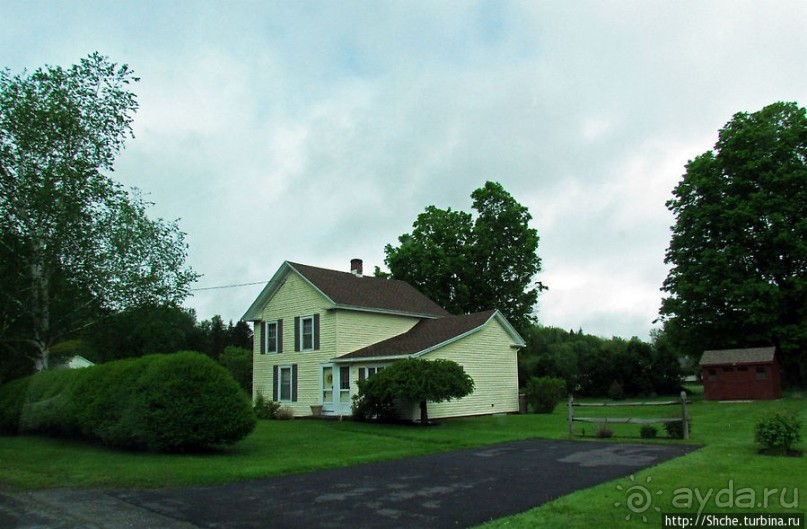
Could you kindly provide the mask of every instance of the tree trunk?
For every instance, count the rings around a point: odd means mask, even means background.
[[[49,365],[49,339],[50,329],[49,282],[47,273],[45,269],[45,261],[42,241],[34,240],[33,246],[31,266],[32,296],[33,336],[37,349],[37,356],[34,361],[36,369],[40,371],[48,369]]]
[[[428,425],[427,401],[421,401],[420,404],[420,417],[421,425],[424,426]]]

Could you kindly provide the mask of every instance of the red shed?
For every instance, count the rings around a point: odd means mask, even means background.
[[[775,399],[781,397],[780,374],[776,360],[775,347],[717,350],[708,350],[704,352],[699,364],[702,369],[704,388],[704,395],[707,400],[748,400]]]

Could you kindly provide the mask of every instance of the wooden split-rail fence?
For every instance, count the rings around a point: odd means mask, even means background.
[[[568,408],[569,439],[574,439],[574,422],[581,422],[607,424],[648,424],[681,422],[682,426],[684,439],[689,439],[689,419],[687,409],[687,402],[686,393],[682,390],[680,400],[649,402],[589,402],[583,403],[575,402],[573,396],[569,395]],[[590,417],[575,416],[574,407],[617,407],[640,406],[667,406],[670,405],[681,405],[681,417],[658,418]]]

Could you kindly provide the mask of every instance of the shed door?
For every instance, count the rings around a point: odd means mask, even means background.
[[[744,366],[740,367],[736,366],[725,366],[721,368],[721,376],[723,384],[723,389],[722,400],[741,400],[750,398],[750,391],[748,376],[748,369]]]

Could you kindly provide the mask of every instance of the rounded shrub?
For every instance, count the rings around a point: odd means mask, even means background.
[[[668,436],[673,439],[684,439],[684,434],[683,421],[676,421],[674,422],[668,422],[664,423],[664,428]],[[691,419],[688,419],[687,426],[687,430],[690,435],[692,434],[692,423]]]
[[[206,356],[193,352],[181,352],[170,355],[158,355],[150,358],[146,368],[138,380],[139,393],[133,396],[133,405],[137,411],[130,418],[143,434],[143,441],[149,450],[162,451],[185,451],[233,443],[245,437],[255,428],[256,420],[250,400],[227,370]]]
[[[776,454],[786,454],[793,446],[801,440],[801,423],[795,413],[777,412],[769,413],[761,417],[755,424],[755,442],[762,445],[769,453]]]
[[[658,429],[651,425],[647,424],[640,427],[640,434],[641,438],[646,439],[655,439],[658,434]]]
[[[614,434],[612,429],[608,426],[602,425],[596,430],[595,435],[598,438],[611,438]]]
[[[532,377],[525,388],[525,393],[527,401],[533,408],[536,413],[548,414],[553,412],[558,403],[562,401],[565,395],[566,389],[566,384],[563,379],[554,377]]]
[[[83,369],[44,372],[0,388],[0,402],[9,404],[12,411],[0,414],[1,426],[6,433],[15,431],[75,435],[98,440],[110,446],[166,452],[199,450],[233,443],[248,435],[255,427],[256,419],[249,399],[225,369],[209,358],[193,351],[168,355],[156,355],[107,363]]]
[[[254,400],[253,407],[253,411],[258,419],[277,419],[278,411],[280,410],[281,404],[265,398],[262,393],[258,392],[258,393]]]

